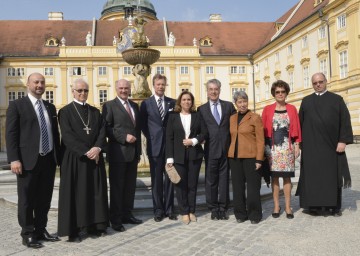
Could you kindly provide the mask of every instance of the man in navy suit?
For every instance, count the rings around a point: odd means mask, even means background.
[[[120,232],[124,232],[126,228],[121,224],[141,224],[142,220],[135,218],[132,213],[134,202],[136,186],[137,168],[141,153],[141,134],[139,112],[139,108],[138,104],[128,99],[131,92],[131,85],[126,79],[117,80],[115,84],[117,96],[114,100],[106,102],[103,107],[103,116],[106,122],[106,133],[109,140],[109,171],[110,193],[110,219],[113,229]]]
[[[147,154],[149,159],[151,176],[154,219],[156,222],[160,222],[166,217],[172,220],[176,220],[178,218],[173,214],[174,192],[173,185],[166,174],[164,180],[165,168],[165,149],[166,125],[169,111],[172,111],[175,105],[175,100],[164,95],[167,82],[167,78],[160,74],[156,74],[153,78],[154,95],[143,101],[140,108],[141,122],[141,129],[147,140]]]
[[[8,160],[11,165],[11,171],[17,175],[18,197],[18,221],[22,229],[21,234],[23,241],[23,245],[32,248],[41,248],[43,245],[38,240],[49,241],[60,241],[58,237],[50,235],[46,230],[47,222],[47,215],[50,208],[54,183],[56,166],[59,161],[59,135],[56,109],[54,105],[42,100],[42,96],[45,91],[45,80],[44,76],[38,73],[34,73],[29,76],[27,81],[28,95],[26,97],[10,102],[7,112],[6,127],[6,139]]]
[[[216,79],[211,79],[206,84],[208,97],[209,101],[198,108],[203,120],[205,123],[208,130],[208,139],[205,143],[204,147],[205,151],[205,179],[206,201],[211,213],[211,219],[214,220],[219,219],[226,220],[228,219],[227,210],[229,202],[229,170],[227,156],[230,143],[229,124],[229,120],[231,115],[236,112],[235,108],[231,102],[220,100],[219,98],[221,86],[221,82]]]

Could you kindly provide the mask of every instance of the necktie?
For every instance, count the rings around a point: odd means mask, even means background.
[[[162,122],[164,119],[164,109],[162,103],[162,98],[159,98],[158,101],[158,107],[160,115]]]
[[[125,108],[129,115],[134,125],[135,125],[135,121],[131,111],[129,107],[129,105],[128,101],[125,101],[124,105],[125,103]]]
[[[214,106],[213,115],[218,125],[220,124],[220,115],[217,108],[218,103],[214,103],[213,106]]]
[[[37,100],[36,105],[37,103],[40,120],[41,136],[42,150],[42,154],[46,155],[46,154],[50,152],[49,139],[48,135],[47,126],[43,110],[40,100]]]

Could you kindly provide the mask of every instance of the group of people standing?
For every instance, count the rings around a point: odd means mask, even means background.
[[[125,78],[115,82],[117,97],[103,105],[102,112],[87,103],[89,85],[82,79],[75,80],[71,88],[74,100],[62,108],[57,115],[55,106],[41,99],[45,89],[45,77],[38,73],[32,73],[27,80],[28,96],[11,102],[7,111],[6,129],[7,151],[12,172],[17,174],[18,190],[18,216],[24,246],[39,249],[44,245],[38,241],[60,241],[59,237],[49,234],[46,228],[54,181],[56,165],[60,165],[60,178],[58,229],[58,236],[68,236],[68,242],[80,242],[87,235],[102,236],[109,225],[116,231],[125,232],[124,224],[141,224],[142,220],[133,215],[137,170],[141,152],[141,131],[147,139],[147,151],[150,167],[154,221],[159,222],[166,218],[178,220],[174,210],[174,188],[182,221],[185,225],[197,221],[196,210],[196,197],[199,174],[203,157],[205,161],[205,180],[206,202],[213,220],[227,220],[229,204],[229,177],[231,168],[234,214],[238,223],[250,220],[254,225],[262,220],[262,210],[260,197],[261,179],[265,166],[270,166],[274,204],[273,218],[279,218],[281,211],[279,200],[279,178],[283,178],[286,218],[294,218],[291,206],[291,179],[295,171],[295,161],[302,148],[300,178],[297,193],[300,197],[300,206],[313,214],[324,208],[337,216],[341,215],[341,188],[351,186],[351,181],[344,148],[353,140],[349,112],[342,98],[326,89],[326,77],[320,73],[313,75],[312,80],[315,93],[304,98],[298,115],[296,107],[285,101],[291,89],[286,82],[279,80],[272,85],[271,92],[276,102],[265,107],[261,117],[248,109],[248,95],[242,91],[235,92],[233,99],[238,111],[231,102],[220,100],[221,82],[214,78],[206,83],[208,101],[196,110],[194,97],[190,91],[183,91],[176,100],[165,96],[166,76],[157,73],[153,78],[154,95],[142,102],[140,106],[128,98],[131,94],[131,85]],[[165,166],[175,168],[182,180],[174,185],[166,174]],[[109,165],[110,203],[108,208],[107,181],[103,152],[107,153]],[[58,126],[58,121],[61,129],[61,144]]]

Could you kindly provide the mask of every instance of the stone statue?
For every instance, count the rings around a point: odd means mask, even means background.
[[[61,46],[66,46],[66,39],[63,37],[62,36],[61,42]]]
[[[144,27],[147,22],[146,20],[141,17],[137,18],[136,17],[134,21],[136,26],[137,31],[134,35],[132,42],[134,48],[147,48],[148,46],[148,45],[145,34],[144,33]]]
[[[193,46],[197,46],[197,39],[195,37],[193,40]]]
[[[138,64],[133,67],[133,74],[136,78],[135,89],[133,93],[132,94],[134,98],[147,98],[151,96],[152,94],[147,81],[147,77],[149,76],[151,70],[149,66],[150,65],[142,64]]]
[[[174,46],[175,44],[176,39],[172,32],[170,32],[168,40],[168,46]]]
[[[133,25],[132,22],[134,20],[132,16],[130,15],[127,20],[128,20],[128,26],[132,26]]]
[[[113,40],[113,46],[116,46],[117,44],[117,39],[114,35]]]
[[[92,36],[90,32],[91,31],[89,31],[86,37],[86,45],[88,46],[92,46]]]

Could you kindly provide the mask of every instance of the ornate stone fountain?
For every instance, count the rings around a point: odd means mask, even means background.
[[[148,48],[149,43],[147,38],[144,33],[144,26],[148,22],[141,17],[133,19],[136,26],[136,31],[133,35],[132,40],[132,44],[133,48],[122,51],[122,57],[128,64],[133,65],[133,73],[136,78],[135,85],[135,89],[132,93],[132,97],[136,99],[142,99],[150,97],[152,94],[147,81],[147,78],[151,72],[151,68],[150,66],[158,60],[160,56],[160,52],[157,50]]]

